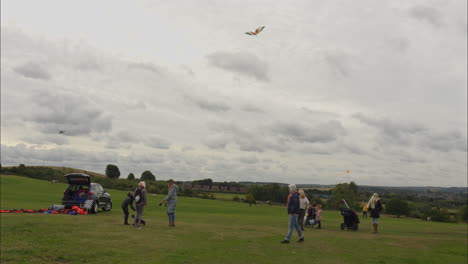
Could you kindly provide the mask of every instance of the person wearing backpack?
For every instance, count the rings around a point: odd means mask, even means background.
[[[143,212],[145,207],[147,203],[146,189],[146,185],[144,181],[140,181],[138,185],[138,188],[135,190],[134,197],[135,202],[136,206],[136,215],[134,219],[133,226],[140,229],[142,228],[141,223]]]

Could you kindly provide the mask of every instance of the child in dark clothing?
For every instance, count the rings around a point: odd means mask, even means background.
[[[135,208],[133,206],[134,197],[133,196],[133,192],[128,192],[127,196],[123,201],[121,205],[121,207],[124,213],[124,225],[129,225],[128,221],[129,213],[128,207],[129,205],[134,212],[135,210]]]
[[[312,221],[310,220],[315,220],[316,215],[315,206],[314,208],[315,203],[311,204],[309,204],[307,212],[306,224],[304,225],[313,227],[312,226],[310,222]]]

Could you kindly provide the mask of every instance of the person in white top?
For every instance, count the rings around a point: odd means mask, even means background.
[[[304,231],[304,218],[307,206],[308,206],[309,202],[309,201],[305,194],[303,190],[299,190],[300,209],[300,212],[298,218],[299,223],[302,231]]]

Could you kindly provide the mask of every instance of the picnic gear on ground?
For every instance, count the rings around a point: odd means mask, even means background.
[[[0,210],[0,213],[36,213],[53,214],[57,214],[82,215],[86,215],[87,211],[80,208],[76,206],[74,206],[70,209],[62,209],[56,210],[40,209],[36,210],[20,209],[4,210]]]

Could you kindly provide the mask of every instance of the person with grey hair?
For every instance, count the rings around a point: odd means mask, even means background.
[[[146,185],[144,181],[140,181],[137,188],[134,193],[134,198],[136,206],[136,215],[134,219],[134,221],[132,225],[133,226],[140,229],[143,227],[141,225],[142,221],[142,217],[144,209],[144,208],[147,204],[146,187]]]
[[[300,200],[296,185],[290,183],[289,188],[290,193],[287,199],[287,210],[289,217],[289,229],[287,234],[285,238],[281,243],[289,243],[293,232],[293,229],[297,229],[296,230],[298,234],[300,240],[296,241],[300,243],[305,241],[304,240],[303,234],[299,226],[298,221],[298,216],[300,212]]]

